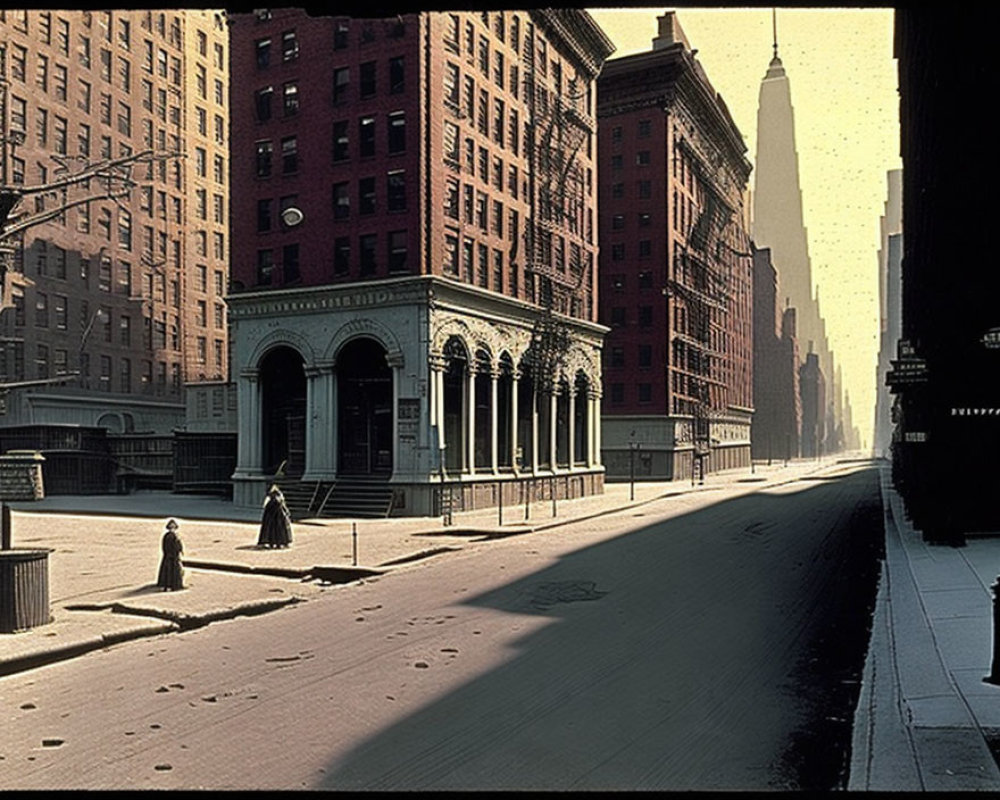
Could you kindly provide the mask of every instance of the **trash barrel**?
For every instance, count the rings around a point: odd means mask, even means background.
[[[10,633],[28,629],[51,622],[48,579],[48,557],[52,549],[38,548],[13,548],[0,551],[0,633]]]

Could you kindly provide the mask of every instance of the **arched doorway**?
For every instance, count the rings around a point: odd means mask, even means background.
[[[470,400],[468,396],[469,355],[460,339],[452,336],[446,343],[443,352],[446,364],[443,379],[443,402],[445,437],[445,467],[449,472],[456,473],[464,471],[467,465],[468,434],[466,420]]]
[[[372,338],[362,337],[348,342],[337,356],[337,375],[339,420],[338,439],[338,473],[352,475],[389,475],[393,467],[392,373],[386,361],[386,349]]]
[[[286,476],[297,477],[303,473],[305,464],[305,428],[306,382],[302,356],[293,348],[286,346],[278,346],[268,352],[260,364],[262,436],[262,468],[266,474],[273,474],[282,468]]]

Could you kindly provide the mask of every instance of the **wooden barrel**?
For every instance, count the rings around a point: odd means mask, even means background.
[[[49,598],[48,573],[48,557],[50,549],[14,548],[0,551],[0,633],[10,633],[46,624],[51,621]]]

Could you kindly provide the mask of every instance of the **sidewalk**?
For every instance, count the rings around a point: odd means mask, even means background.
[[[293,546],[286,550],[257,550],[259,511],[241,511],[220,498],[139,491],[129,495],[55,496],[33,503],[11,503],[14,548],[48,548],[51,623],[18,633],[0,635],[0,677],[129,639],[176,631],[309,600],[329,591],[349,591],[352,584],[492,538],[527,533],[652,502],[665,496],[743,486],[747,490],[789,482],[838,465],[836,459],[775,464],[708,476],[703,486],[683,481],[634,484],[608,483],[604,495],[557,503],[553,518],[551,500],[533,503],[526,521],[523,506],[504,507],[502,525],[496,508],[455,514],[454,524],[445,528],[440,517],[349,520],[303,520],[295,523]],[[984,683],[992,658],[992,584],[1000,571],[1000,537],[969,537],[966,548],[927,545],[903,517],[900,499],[892,489],[886,464],[881,470],[886,548],[869,648],[855,718],[848,789],[918,791],[1000,790],[1000,773],[985,741],[995,728],[1000,733],[1000,687]],[[175,517],[184,547],[185,590],[161,593],[155,586],[164,522]]]
[[[1000,730],[1000,687],[982,682],[990,671],[992,655],[992,585],[1000,568],[1000,536],[969,536],[965,548],[926,544],[904,517],[901,499],[892,487],[887,463],[880,469],[884,509],[886,557],[882,570],[870,644],[855,718],[849,791],[939,791],[1000,790],[1000,773],[985,738]]]
[[[219,620],[266,612],[290,603],[301,602],[427,558],[439,557],[485,539],[526,533],[616,511],[672,495],[742,484],[749,491],[765,482],[787,482],[837,463],[829,458],[824,462],[805,460],[709,475],[702,486],[687,481],[607,483],[604,494],[556,503],[555,517],[550,500],[531,503],[527,520],[524,505],[504,507],[501,521],[497,508],[455,513],[452,526],[445,526],[441,517],[374,519],[310,519],[293,522],[293,545],[287,549],[256,549],[260,511],[240,509],[222,498],[142,490],[128,495],[50,496],[35,502],[10,502],[13,548],[51,548],[48,563],[51,623],[12,634],[0,634],[0,677],[130,639],[197,627]],[[164,593],[155,586],[164,524],[171,517],[177,520],[184,549],[185,590]]]

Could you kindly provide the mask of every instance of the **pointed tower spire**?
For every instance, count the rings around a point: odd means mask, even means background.
[[[778,61],[778,47],[776,27],[776,8],[772,8],[772,17],[773,39],[773,58]]]

